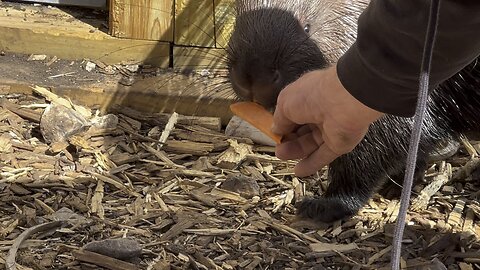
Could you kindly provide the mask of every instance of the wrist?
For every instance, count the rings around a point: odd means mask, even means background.
[[[333,108],[326,110],[326,114],[338,124],[345,131],[353,133],[362,131],[372,123],[382,117],[384,113],[376,110],[366,105],[354,97],[344,86],[340,80],[337,73],[336,64],[327,70],[330,83],[333,87],[326,87],[326,91],[331,91],[328,95],[336,100]]]

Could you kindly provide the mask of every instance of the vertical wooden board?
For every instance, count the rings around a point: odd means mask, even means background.
[[[152,40],[173,42],[174,3],[173,0],[110,0],[110,34],[116,37],[136,39]]]
[[[216,47],[219,48],[226,48],[235,23],[235,0],[214,0],[215,9],[215,13]]]
[[[214,27],[213,0],[175,0],[175,35],[174,39],[176,45],[211,47],[215,47]]]

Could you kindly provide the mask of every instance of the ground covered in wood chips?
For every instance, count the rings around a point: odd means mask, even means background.
[[[53,95],[46,89],[37,86],[35,96],[10,94],[1,97],[0,118],[0,266],[7,269],[6,262],[16,261],[16,269],[388,269],[394,223],[398,208],[397,199],[389,200],[377,194],[356,217],[333,224],[316,224],[296,219],[294,203],[305,195],[321,194],[327,185],[325,171],[312,178],[297,179],[292,174],[293,162],[282,162],[274,157],[273,148],[253,144],[249,139],[224,136],[219,119],[163,114],[148,115],[125,108],[117,108],[106,117]],[[427,183],[415,187],[405,235],[403,263],[411,269],[480,269],[480,256],[478,239],[480,211],[475,165],[479,163],[476,154],[480,144],[473,140],[465,141],[460,152],[447,162],[438,162],[427,174]]]

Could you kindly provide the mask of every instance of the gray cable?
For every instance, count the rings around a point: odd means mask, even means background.
[[[419,86],[419,93],[412,132],[406,164],[407,164],[406,170],[400,203],[400,207],[394,233],[392,253],[391,256],[391,266],[393,270],[400,270],[400,261],[402,241],[407,211],[408,209],[411,191],[417,156],[418,147],[420,140],[428,93],[430,73],[430,68],[438,21],[440,0],[431,0],[431,6],[424,49],[422,59]]]

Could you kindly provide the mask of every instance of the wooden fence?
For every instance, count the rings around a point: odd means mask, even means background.
[[[225,66],[224,51],[235,20],[233,0],[109,0],[108,30],[99,31],[99,26],[70,15],[61,9],[45,9],[29,6],[20,10],[0,7],[0,50],[21,53],[55,55],[60,58],[76,60],[86,58],[102,61],[108,64],[125,63],[144,63],[164,67],[203,69],[221,68]]]

